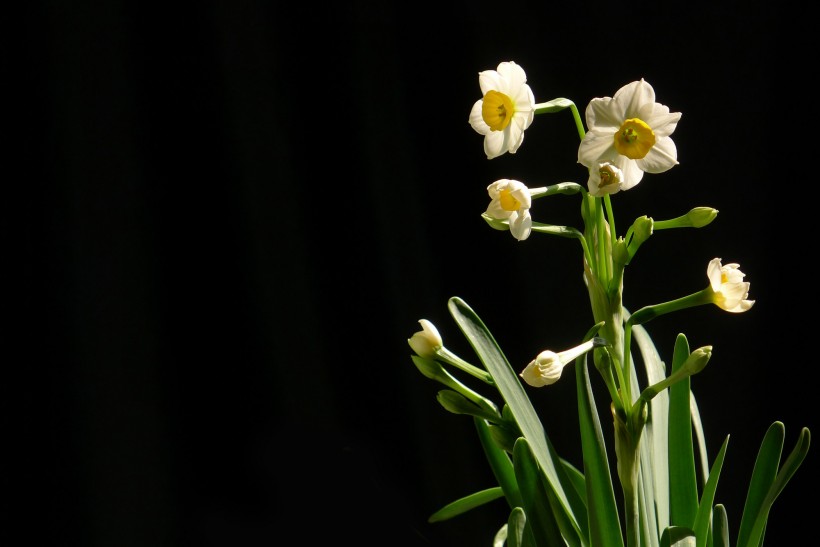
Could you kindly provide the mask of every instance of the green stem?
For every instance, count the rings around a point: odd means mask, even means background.
[[[442,361],[455,367],[483,381],[489,385],[496,385],[492,377],[488,371],[479,368],[465,361],[444,347],[442,347],[436,351],[436,356]]]
[[[687,308],[707,304],[714,303],[714,297],[715,293],[710,286],[696,293],[671,301],[660,304],[644,307],[632,314],[627,323],[629,325],[641,325],[661,315]]]

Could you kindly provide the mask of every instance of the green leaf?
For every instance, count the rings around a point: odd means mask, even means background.
[[[508,455],[495,441],[485,421],[479,418],[474,418],[474,420],[479,438],[492,471],[503,491],[511,507],[521,506],[523,504],[519,487],[515,474],[513,463]]]
[[[522,506],[527,517],[527,525],[531,532],[536,545],[560,545],[564,544],[560,529],[551,508],[544,478],[540,471],[526,439],[522,437],[515,443],[513,461],[516,479],[521,488]]]
[[[748,490],[738,534],[738,546],[752,546],[757,547],[759,542],[752,538],[752,532],[761,516],[766,521],[768,510],[764,508],[765,499],[776,477],[784,440],[784,425],[780,422],[774,422],[768,429],[759,449]]]
[[[639,500],[642,505],[641,515],[645,522],[641,524],[648,536],[649,545],[658,545],[660,532],[669,526],[669,467],[668,463],[669,445],[669,392],[665,390],[656,395],[650,402],[649,407],[650,418],[645,427],[640,449],[639,488]],[[640,325],[633,327],[632,335],[640,351],[645,370],[648,385],[656,384],[666,378],[665,365],[645,328]],[[635,392],[639,392],[637,377],[633,370],[632,378]]]
[[[443,408],[452,413],[456,414],[469,415],[491,419],[497,419],[497,414],[494,414],[473,403],[461,394],[452,390],[442,390],[437,393],[437,400]]]
[[[698,506],[698,496],[697,479],[695,470],[690,399],[690,377],[669,386],[669,450],[668,454],[670,487],[670,525],[693,528]],[[687,339],[683,334],[679,334],[674,347],[672,367],[672,375],[685,362],[690,353]]]
[[[695,543],[695,534],[690,528],[678,526],[670,526],[663,531],[660,542],[661,547],[694,547]]]
[[[571,545],[578,541],[585,546],[587,541],[583,537],[577,517],[572,511],[558,476],[557,468],[561,464],[553,456],[547,445],[546,434],[538,416],[517,376],[486,326],[470,307],[458,297],[451,297],[448,306],[451,314],[487,370],[489,371],[501,395],[510,409],[524,437],[528,441],[541,470],[545,474],[550,487],[556,498],[558,514],[556,518],[560,524],[563,536]]]
[[[576,468],[573,464],[567,461],[562,458],[561,461],[563,468],[570,484],[579,497],[585,498],[586,492],[585,478],[581,471]]]
[[[587,359],[585,357],[576,361],[576,381],[580,429],[583,455],[590,540],[592,545],[606,547],[623,547],[623,539],[608,460],[606,447],[588,373]]]
[[[723,443],[711,470],[707,481],[704,487],[700,503],[695,520],[695,524],[694,529],[697,542],[697,547],[707,547],[710,523],[712,516],[712,507],[719,478],[728,444],[729,439],[728,435]]]
[[[492,487],[466,496],[448,504],[436,512],[428,518],[428,522],[433,523],[447,520],[466,512],[477,507],[504,497],[504,493],[501,487]]]
[[[729,535],[728,517],[725,508],[721,503],[714,506],[713,517],[713,522],[712,547],[731,547]]]
[[[525,542],[526,520],[527,520],[526,515],[523,509],[519,507],[515,507],[511,512],[508,519],[507,532],[507,547],[524,547],[528,544]]]
[[[692,420],[692,425],[697,442],[702,478],[701,484],[705,484],[709,474],[708,455],[704,432],[702,422],[700,417],[699,410],[694,393],[690,392],[690,409]]]
[[[745,544],[738,542],[738,546],[749,545],[757,546],[762,545],[769,513],[774,502],[804,460],[810,446],[810,431],[804,427],[801,431],[795,447],[776,476],[771,482],[767,492],[758,509],[754,518],[754,523],[748,536],[748,540]],[[764,447],[767,443],[768,433],[761,446],[761,450],[758,456],[758,461],[762,461],[761,466],[761,476],[759,484],[755,484],[758,465],[756,461],[750,488],[750,495],[753,485],[761,489],[768,479],[769,470],[767,467],[777,452],[777,461],[782,448],[784,428],[782,422],[775,422],[769,430],[774,438],[765,449],[769,454],[763,455]],[[744,531],[743,524],[747,517],[746,512],[749,501],[748,495],[741,523],[741,532]]]

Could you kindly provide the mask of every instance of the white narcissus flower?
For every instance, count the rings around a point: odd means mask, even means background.
[[[468,121],[475,131],[484,136],[484,150],[489,160],[508,152],[514,154],[523,142],[524,132],[530,125],[534,118],[535,99],[530,87],[526,83],[526,74],[520,66],[511,61],[499,63],[497,70],[486,70],[479,73],[479,84],[483,97],[473,105]]]
[[[491,201],[485,213],[496,220],[508,220],[511,234],[519,241],[527,239],[531,233],[532,221],[529,210],[532,202],[530,190],[526,185],[519,181],[507,179],[501,179],[490,184],[487,188]]]
[[[415,333],[408,341],[409,345],[418,356],[430,359],[435,357],[437,350],[441,348],[443,344],[442,338],[434,325],[429,321],[425,319],[418,320],[423,330]]]
[[[589,174],[588,185],[589,193],[596,197],[600,197],[606,194],[613,194],[618,192],[621,188],[624,176],[622,170],[614,164],[610,162],[601,162],[589,168]]]
[[[619,89],[613,97],[595,98],[588,105],[585,113],[588,130],[579,147],[578,161],[590,170],[590,193],[599,197],[604,194],[613,192],[603,191],[600,185],[597,194],[592,191],[592,176],[600,163],[609,162],[621,170],[624,176],[616,191],[630,189],[640,182],[644,173],[662,173],[677,164],[677,149],[670,136],[674,131],[682,113],[672,113],[667,106],[655,102],[654,88],[642,78]]]
[[[565,366],[594,347],[594,341],[590,340],[574,348],[558,353],[549,350],[541,351],[533,361],[531,361],[520,374],[526,383],[534,387],[542,387],[553,384],[559,380]]]
[[[707,269],[707,275],[709,279],[711,288],[714,293],[713,302],[723,310],[734,313],[744,312],[750,309],[755,301],[747,299],[751,283],[743,281],[745,275],[739,268],[739,264],[734,263],[723,265],[720,258],[715,258],[709,262]]]

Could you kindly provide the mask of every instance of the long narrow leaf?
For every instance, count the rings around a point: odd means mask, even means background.
[[[709,474],[708,458],[708,454],[703,427],[698,407],[694,393],[690,392],[690,409],[693,429],[697,443],[702,476],[702,480],[701,484],[705,484]]]
[[[607,455],[605,442],[603,436],[597,407],[594,401],[587,365],[587,361],[585,357],[582,364],[576,362],[576,382],[578,406],[588,510],[590,540],[592,545],[623,547],[623,539]]]
[[[707,547],[708,542],[708,538],[712,515],[712,508],[719,478],[728,444],[729,439],[728,435],[723,443],[715,461],[710,471],[708,479],[704,487],[695,521],[694,531],[696,536],[697,547]]]
[[[448,504],[428,518],[428,522],[433,523],[447,520],[480,506],[503,497],[504,493],[501,487],[492,487],[469,495]]]
[[[712,547],[731,547],[729,532],[728,517],[725,508],[721,503],[714,506],[713,517],[713,522]]]
[[[651,418],[646,425],[641,444],[640,472],[643,479],[644,500],[649,516],[653,516],[656,525],[652,527],[652,545],[658,545],[660,532],[669,526],[669,441],[668,437],[669,403],[668,391],[664,390],[652,399],[649,410]],[[640,351],[646,373],[648,386],[666,379],[665,365],[648,333],[643,326],[635,326],[632,333]],[[640,389],[633,392],[640,393]]]
[[[512,462],[506,452],[500,448],[493,439],[486,421],[478,417],[473,417],[478,435],[491,469],[511,507],[522,505],[522,501]]]
[[[810,434],[808,428],[803,428],[794,449],[777,475],[768,492],[762,504],[749,538],[749,544],[762,545],[769,513],[773,503],[804,460],[809,448],[810,442]]]
[[[525,534],[526,516],[524,511],[521,507],[516,507],[511,512],[508,520],[507,533],[507,547],[525,547],[525,543],[524,538]]]
[[[564,543],[559,526],[552,511],[544,482],[541,478],[537,463],[526,439],[522,437],[516,443],[514,447],[513,460],[516,478],[521,487],[522,506],[527,517],[527,525],[534,539],[536,545],[560,545]]]
[[[758,547],[758,542],[752,536],[752,532],[761,517],[765,523],[768,511],[764,509],[764,503],[767,495],[776,477],[784,440],[784,425],[777,420],[769,427],[760,446],[750,482],[744,507],[738,534],[738,546]]]
[[[486,326],[470,307],[460,298],[452,297],[448,304],[450,312],[482,362],[490,373],[501,395],[509,407],[523,435],[529,442],[534,455],[547,479],[559,505],[558,510],[564,514],[555,516],[560,522],[565,522],[569,525],[562,527],[562,534],[569,540],[574,537],[582,538],[582,533],[578,523],[570,508],[566,495],[557,476],[556,467],[561,463],[555,461],[547,447],[546,434],[538,416],[517,376]]]
[[[690,406],[690,379],[686,378],[669,387],[669,453],[670,503],[670,525],[693,528],[698,505],[697,479],[695,471]],[[678,334],[674,349],[671,375],[684,363],[690,354],[687,338],[682,334]]]
[[[693,531],[687,527],[671,526],[664,530],[661,536],[661,547],[695,547],[695,535]]]

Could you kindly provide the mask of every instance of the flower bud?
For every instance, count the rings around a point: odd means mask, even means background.
[[[687,375],[693,375],[702,371],[710,359],[712,351],[712,345],[704,346],[693,351],[682,365],[680,369]]]
[[[409,345],[418,356],[429,359],[435,357],[438,350],[442,347],[443,343],[441,336],[434,325],[429,321],[425,319],[418,320],[423,330],[415,333],[408,341]]]
[[[703,227],[711,223],[716,217],[718,213],[718,210],[710,207],[695,207],[687,213],[686,217],[693,227],[698,228]]]

